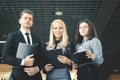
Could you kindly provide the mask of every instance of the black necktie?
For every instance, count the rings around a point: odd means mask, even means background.
[[[25,33],[27,37],[28,44],[30,44],[30,42],[29,33]]]
[[[61,40],[55,40],[55,45],[54,49],[56,49],[58,44],[60,41]]]

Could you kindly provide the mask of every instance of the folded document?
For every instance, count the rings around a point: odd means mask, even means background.
[[[87,58],[86,53],[86,51],[82,52],[75,52],[74,55],[76,64],[77,62],[79,65],[82,64],[91,62],[93,61],[89,58]]]
[[[46,64],[52,64],[54,67],[54,69],[59,68],[65,68],[66,66],[66,65],[62,63],[57,59],[58,55],[63,55],[62,49],[57,49],[53,50],[46,50],[44,51],[44,55],[45,59],[44,57],[45,63]]]
[[[30,45],[25,43],[21,43],[21,41],[18,46],[16,57],[19,58],[23,59],[27,56],[34,53],[35,49],[35,45]]]

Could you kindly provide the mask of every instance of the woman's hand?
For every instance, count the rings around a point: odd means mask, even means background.
[[[51,71],[53,69],[53,65],[51,64],[46,64],[44,68],[47,72]]]
[[[91,58],[93,60],[97,57],[90,51],[86,51],[86,54],[87,58]]]
[[[76,63],[72,63],[72,67],[73,69],[77,69],[78,68],[78,64]]]
[[[66,56],[58,55],[57,59],[62,63],[65,64],[71,65],[72,63],[72,61],[68,58]]]

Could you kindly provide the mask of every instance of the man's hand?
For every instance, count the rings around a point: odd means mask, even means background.
[[[32,67],[30,68],[24,68],[24,72],[25,72],[30,76],[32,76],[36,74],[37,72],[38,74],[38,69],[36,67]]]
[[[33,54],[28,56],[24,59],[24,65],[27,66],[33,66],[34,61]]]

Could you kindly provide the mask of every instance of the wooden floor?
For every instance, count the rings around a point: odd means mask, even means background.
[[[0,80],[8,80],[9,75],[12,69],[12,66],[5,64],[0,64]]]
[[[12,66],[11,66],[7,64],[0,64],[0,80],[8,80],[9,75],[12,69]],[[77,78],[76,74],[76,70],[74,69],[70,71],[72,80],[78,80],[75,78]],[[43,79],[44,80],[46,79],[46,76],[43,72],[42,74],[42,70],[41,72]]]
[[[0,80],[8,80],[9,75],[12,69],[12,66],[11,66],[7,64],[0,64]],[[120,74],[118,75],[111,75],[105,80],[120,80]],[[77,80],[76,72],[78,72],[74,69],[70,71],[72,80]],[[46,76],[43,72],[42,74],[42,70],[41,72],[43,79],[44,80],[45,80]]]
[[[115,75],[111,75],[106,79],[109,80],[120,80],[120,75],[116,74],[117,75],[113,74]]]

